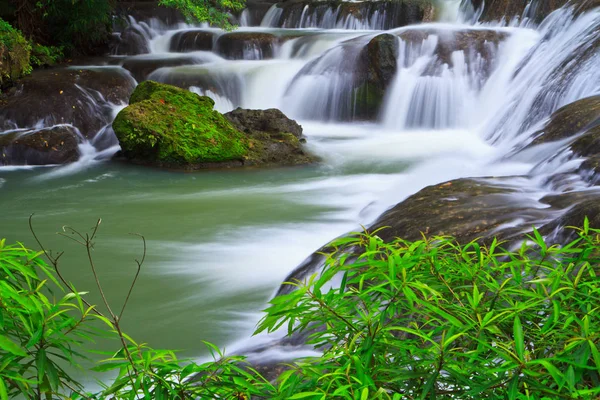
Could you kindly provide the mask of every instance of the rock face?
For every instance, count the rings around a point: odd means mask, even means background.
[[[115,38],[115,41],[112,45],[112,54],[117,55],[132,55],[145,54],[150,52],[149,44],[143,32],[133,27],[127,27],[120,35]]]
[[[0,130],[32,127],[42,121],[45,126],[51,126],[59,124],[71,124],[78,128],[82,135],[89,139],[93,138],[102,127],[110,123],[112,110],[110,103],[118,104],[127,100],[135,84],[132,78],[125,73],[119,68],[111,69],[107,68],[98,71],[88,70],[60,69],[38,70],[31,75],[21,80],[17,88],[0,99]]]
[[[36,165],[63,164],[76,161],[79,157],[78,145],[80,140],[77,134],[73,128],[66,125],[49,128],[22,132],[22,131],[0,134],[0,165]]]
[[[130,105],[121,111],[113,123],[113,128],[119,140],[122,150],[122,156],[134,162],[171,168],[194,169],[213,167],[294,165],[312,162],[312,158],[303,151],[300,144],[301,128],[277,110],[236,110],[225,116],[213,110],[214,101],[208,97],[202,96],[180,88],[151,81],[145,81],[139,85],[131,96]]]

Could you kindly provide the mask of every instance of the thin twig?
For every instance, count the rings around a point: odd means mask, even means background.
[[[135,234],[131,234],[138,236],[142,239],[143,245],[143,252],[141,261],[135,260],[137,267],[137,271],[133,280],[131,284],[127,295],[118,318],[119,318],[119,322],[120,321],[125,310],[132,292],[135,286],[143,264],[145,260],[147,251],[146,241],[144,235]]]

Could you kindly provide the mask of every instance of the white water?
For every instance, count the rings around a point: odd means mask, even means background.
[[[332,238],[371,222],[383,211],[426,186],[461,177],[518,176],[511,182],[520,188],[521,201],[536,208],[541,197],[562,188],[548,187],[550,175],[573,172],[582,160],[570,160],[563,143],[518,153],[529,141],[531,134],[561,105],[600,92],[600,56],[596,54],[573,70],[565,81],[553,75],[553,71],[570,59],[577,60],[577,49],[589,42],[600,26],[599,9],[574,19],[569,10],[559,10],[541,26],[489,27],[456,22],[471,18],[458,12],[458,2],[449,0],[442,16],[446,22],[390,30],[393,35],[417,30],[430,32],[425,40],[399,40],[398,72],[386,94],[382,112],[370,123],[351,121],[355,105],[351,101],[357,58],[364,45],[377,33],[355,30],[376,27],[381,16],[375,12],[369,25],[351,18],[341,20],[334,10],[318,23],[307,9],[297,26],[315,28],[289,31],[268,27],[287,24],[279,20],[282,10],[272,7],[259,27],[242,29],[246,31],[267,32],[278,37],[291,32],[299,36],[277,44],[274,60],[229,60],[210,52],[193,52],[201,61],[193,65],[159,68],[149,76],[158,80],[186,79],[188,89],[214,98],[218,110],[227,111],[239,106],[247,108],[279,108],[303,124],[308,141],[308,149],[324,159],[318,174],[270,184],[269,178],[255,185],[190,193],[194,200],[213,198],[223,205],[235,198],[256,198],[309,208],[332,209],[318,214],[320,220],[250,222],[235,229],[220,222],[208,238],[194,232],[165,244],[160,238],[154,245],[181,254],[156,266],[159,275],[184,277],[186,281],[209,282],[210,299],[231,298],[249,290],[274,291],[278,284],[304,258]],[[497,42],[452,51],[450,66],[437,55],[439,43],[465,30],[498,32],[506,36]],[[95,154],[92,143],[82,144],[82,159],[76,164],[49,172],[41,171],[37,179],[55,179],[97,166],[98,159],[117,150],[111,146]],[[192,29],[188,26],[169,29],[140,24],[149,41],[153,57],[173,58],[181,55],[169,52],[170,39],[176,31]],[[237,315],[234,329],[240,338],[248,335],[258,317],[253,311]],[[583,189],[588,185],[573,175],[568,186]],[[265,358],[282,356],[281,349],[273,349]],[[177,193],[176,200],[183,203],[192,199]],[[156,194],[147,202],[158,202],[162,198]],[[233,346],[239,349],[248,343],[244,341]],[[113,105],[115,112],[124,105]],[[256,342],[270,340],[260,336]],[[199,173],[197,180],[207,179]]]

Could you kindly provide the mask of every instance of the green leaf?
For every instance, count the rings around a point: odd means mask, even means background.
[[[0,336],[0,348],[13,354],[18,356],[25,357],[27,356],[27,353],[18,345],[5,336],[1,335]]]
[[[316,396],[320,396],[323,394],[319,392],[301,392],[296,394],[295,394],[290,397],[288,397],[288,400],[302,399],[304,398]]]
[[[514,336],[516,353],[519,359],[524,362],[524,352],[525,347],[523,330],[522,325],[520,319],[518,315],[516,315],[514,320],[513,331]]]
[[[7,388],[4,382],[3,378],[0,377],[0,400],[8,400],[8,397]]]

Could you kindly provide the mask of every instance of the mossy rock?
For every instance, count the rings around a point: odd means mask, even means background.
[[[218,112],[213,109],[215,103],[212,99],[172,86],[151,81],[141,82],[131,96],[130,105],[120,112],[113,123],[113,127],[122,148],[122,153],[126,158],[143,163],[185,167],[197,164],[242,161],[248,153],[248,143],[246,137],[238,131]]]

